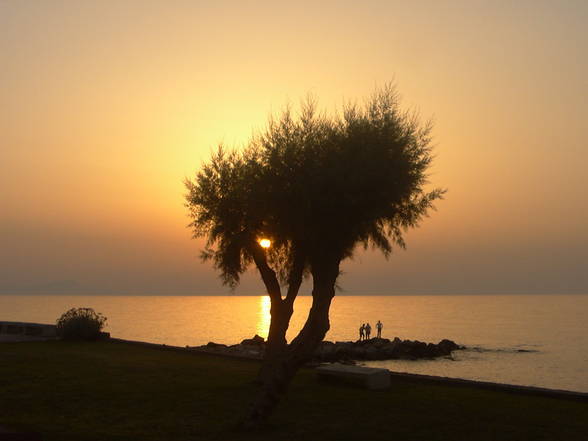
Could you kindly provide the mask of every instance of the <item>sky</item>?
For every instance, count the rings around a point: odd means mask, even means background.
[[[344,262],[340,283],[343,294],[543,294],[588,293],[588,189],[586,127],[588,95],[588,1],[327,1],[319,2],[177,1],[0,0],[0,294],[142,294],[157,295],[228,294],[210,265],[197,260],[203,242],[191,239],[184,199],[184,178],[193,177],[219,142],[238,148],[265,125],[268,116],[312,92],[326,111],[333,111],[347,100],[362,100],[377,87],[394,80],[402,97],[402,107],[418,110],[423,118],[434,120],[435,161],[430,178],[433,185],[449,189],[445,198],[419,228],[406,234],[408,250],[396,250],[389,260],[372,251],[359,251],[353,260]],[[247,274],[235,294],[261,294],[265,290],[254,270]]]

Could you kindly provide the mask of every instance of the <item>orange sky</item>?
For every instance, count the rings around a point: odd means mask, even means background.
[[[438,204],[439,211],[408,237],[408,251],[399,251],[388,261],[370,252],[347,264],[340,283],[347,293],[588,293],[588,220],[585,123],[588,113],[587,2],[523,1],[313,2],[279,5],[274,2],[121,1],[117,2],[73,1],[30,2],[7,0],[0,2],[0,247],[0,292],[203,294],[226,293],[208,264],[198,262],[199,243],[190,239],[183,199],[183,178],[194,174],[219,141],[237,147],[264,124],[268,114],[312,91],[331,110],[347,99],[361,99],[376,86],[395,79],[406,106],[417,107],[425,118],[434,117],[437,157],[431,181],[449,189],[446,200]],[[236,293],[259,293],[263,288],[253,273]]]

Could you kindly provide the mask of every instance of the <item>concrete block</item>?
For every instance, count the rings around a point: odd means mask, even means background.
[[[387,369],[363,367],[364,366],[346,365],[338,363],[319,366],[316,370],[320,379],[336,379],[345,382],[358,385],[372,390],[381,389],[386,389],[390,387],[390,373]]]

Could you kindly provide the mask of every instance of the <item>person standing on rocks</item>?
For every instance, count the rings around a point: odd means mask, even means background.
[[[364,338],[365,328],[365,324],[362,324],[359,329],[359,341],[362,341]]]
[[[370,339],[371,330],[371,326],[368,321],[368,323],[365,326],[365,331],[366,339]]]
[[[383,326],[383,325],[379,319],[376,325],[377,333],[377,338],[379,339],[381,338],[381,334]]]

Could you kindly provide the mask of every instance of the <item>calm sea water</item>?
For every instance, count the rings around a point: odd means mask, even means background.
[[[444,359],[429,361],[379,361],[366,364],[398,371],[588,392],[588,296],[572,296],[566,295],[528,296],[336,296],[331,309],[331,329],[326,338],[333,341],[353,340],[357,338],[357,329],[362,322],[371,322],[373,329],[377,319],[384,323],[383,337],[437,342],[446,337],[471,348],[455,353],[454,360]],[[108,317],[107,329],[114,337],[183,346],[204,344],[210,341],[232,344],[257,334],[266,337],[269,324],[269,301],[268,297],[238,296],[160,296],[0,296],[0,320],[52,323],[66,310],[72,307],[91,307]],[[298,297],[288,339],[292,338],[305,321],[311,297]]]

